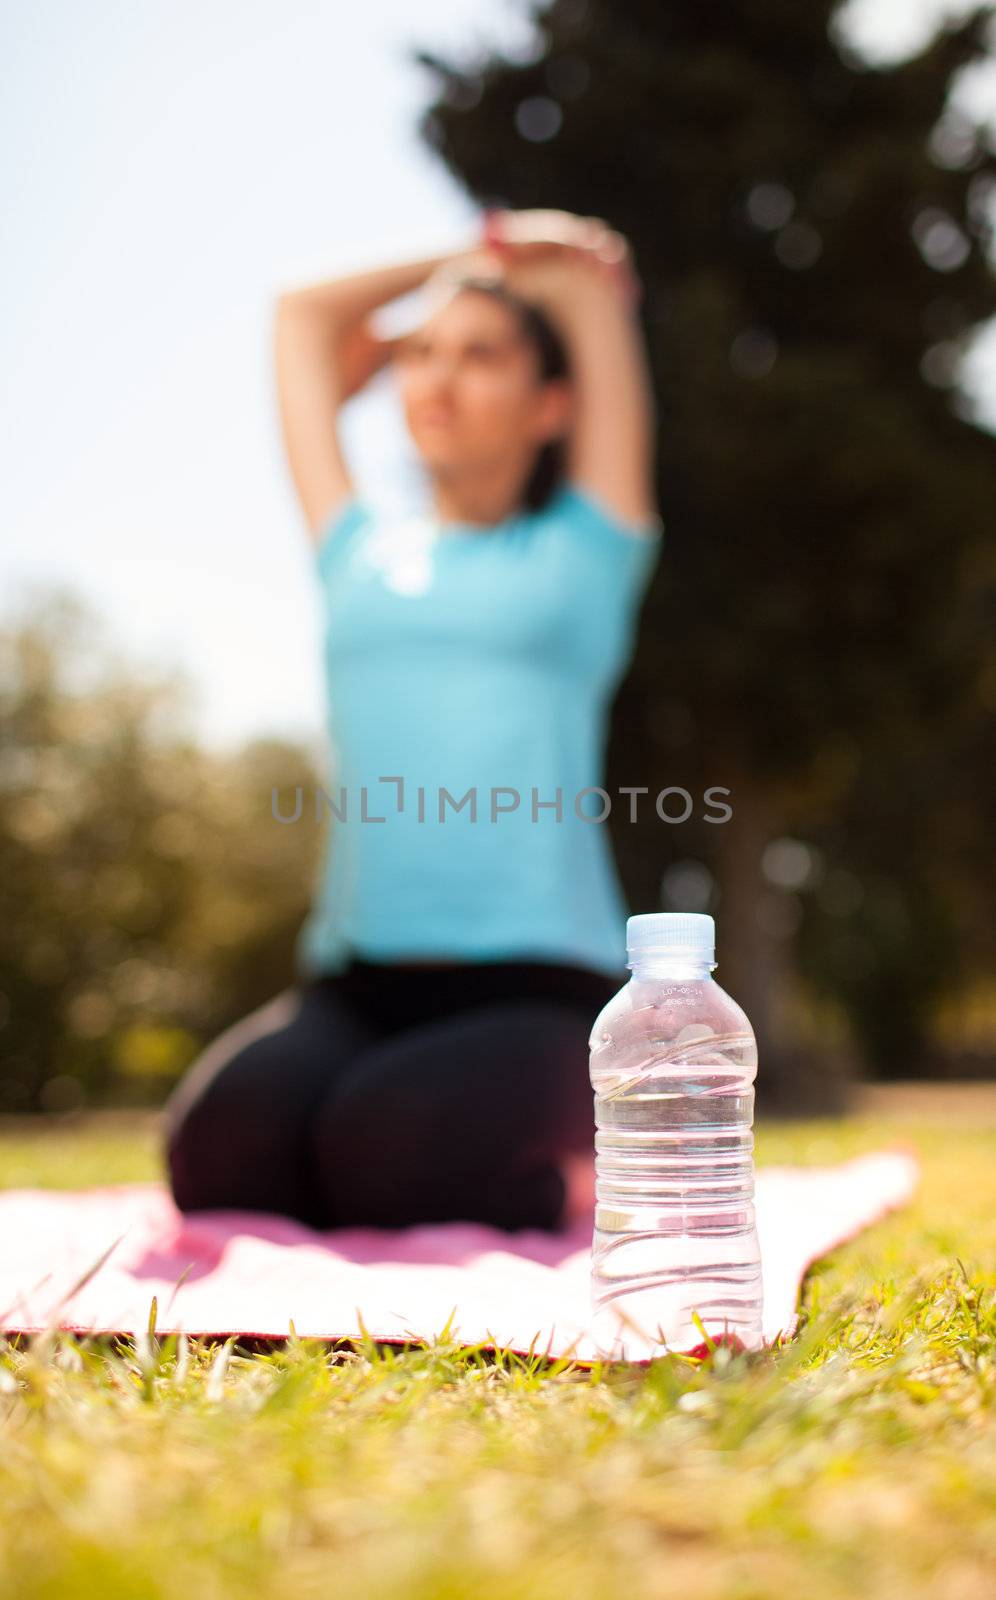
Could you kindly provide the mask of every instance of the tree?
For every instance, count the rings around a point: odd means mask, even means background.
[[[315,782],[316,770],[307,752],[280,740],[256,740],[229,756],[206,751],[184,730],[187,688],[181,679],[149,678],[106,646],[102,622],[68,591],[46,593],[0,634],[0,1110],[67,1109],[88,1099],[155,1098],[222,1029],[294,981],[294,938],[308,908],[320,837],[314,825],[280,826],[271,815],[271,791]]]
[[[911,748],[932,750],[935,777],[952,723],[976,725],[986,703],[981,630],[994,581],[990,552],[996,485],[996,445],[958,385],[959,358],[996,304],[988,255],[996,181],[992,135],[949,104],[955,74],[984,54],[991,4],[940,34],[917,58],[874,70],[843,44],[831,3],[702,6],[694,0],[560,0],[532,13],[539,40],[534,60],[513,62],[494,54],[462,63],[417,51],[440,85],[421,132],[479,204],[554,206],[607,218],[630,238],[645,290],[642,312],[659,400],[659,495],[667,543],[644,613],[642,643],[617,703],[609,782],[730,788],[732,820],[693,837],[718,878],[720,976],[755,1021],[762,1052],[759,1106],[839,1105],[838,1070],[792,1023],[794,925],[772,914],[765,852],[784,835],[819,840],[831,866],[882,867],[870,889],[936,907],[957,892],[955,878],[928,882],[920,867],[953,789],[951,768],[911,809],[890,776],[907,770]],[[871,919],[865,979],[823,985],[845,1005],[871,1064],[884,1065],[896,972]],[[653,908],[669,853],[689,854],[652,819],[645,828],[621,826],[616,845],[632,905]],[[948,947],[917,994],[925,1006],[952,975],[958,951]],[[914,1003],[903,1018],[903,1050],[917,1049],[921,1018]],[[922,969],[907,943],[906,970]]]

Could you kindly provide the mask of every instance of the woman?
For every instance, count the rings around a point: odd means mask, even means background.
[[[314,550],[326,621],[325,662],[337,782],[322,791],[335,809],[320,891],[299,938],[297,985],[223,1033],[191,1068],[167,1106],[167,1151],[173,1194],[179,1208],[239,1207],[284,1213],[321,1228],[460,1220],[560,1230],[592,1211],[594,1125],[587,1038],[599,1010],[625,980],[625,906],[604,822],[605,798],[581,793],[601,785],[607,711],[630,657],[639,607],[659,554],[662,527],[653,502],[653,403],[634,304],[639,292],[625,240],[601,221],[560,212],[489,212],[482,239],[445,254],[283,293],[276,310],[276,362],[283,440]],[[399,382],[406,423],[428,475],[430,511],[391,517],[357,494],[338,440],[338,408],[390,360]],[[428,284],[431,310],[415,333],[380,338],[369,320],[378,307]]]

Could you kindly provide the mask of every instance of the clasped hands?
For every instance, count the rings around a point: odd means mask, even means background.
[[[553,209],[509,210],[491,209],[484,213],[479,241],[433,275],[441,287],[467,274],[500,280],[525,297],[542,300],[576,278],[576,270],[581,267],[615,289],[628,305],[637,304],[643,291],[634,266],[628,240],[601,218],[581,216]]]

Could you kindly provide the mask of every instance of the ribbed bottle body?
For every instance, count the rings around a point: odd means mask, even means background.
[[[708,1336],[753,1350],[762,1344],[761,1264],[754,1208],[753,1115],[757,1052],[753,1032],[744,1013],[710,976],[707,967],[671,962],[641,967],[596,1019],[589,1041],[595,1116],[595,1206],[591,1282],[594,1337],[607,1358],[639,1359],[668,1350],[685,1352],[703,1343],[695,1312]]]

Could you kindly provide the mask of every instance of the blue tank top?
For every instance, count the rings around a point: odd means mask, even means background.
[[[541,511],[522,510],[493,526],[438,522],[431,513],[388,514],[354,495],[321,530],[314,550],[321,587],[331,768],[317,797],[328,830],[319,890],[296,943],[298,970],[308,976],[341,971],[353,955],[370,960],[528,960],[575,964],[624,977],[626,905],[610,842],[604,794],[586,792],[602,785],[610,706],[631,658],[638,613],[662,546],[663,525],[658,518],[642,532],[631,532],[586,491],[563,483]],[[610,803],[629,814],[629,798],[615,794]]]

